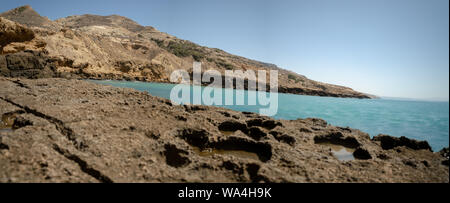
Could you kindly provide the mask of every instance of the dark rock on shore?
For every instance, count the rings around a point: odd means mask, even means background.
[[[443,149],[439,152],[442,157],[444,157],[444,160],[442,162],[443,165],[449,166],[449,149],[448,147]]]
[[[0,75],[7,77],[16,77],[33,79],[40,78],[50,78],[56,76],[55,71],[55,67],[52,63],[48,62],[49,59],[41,52],[28,51],[26,52],[21,52],[12,54],[0,55]]]
[[[431,147],[428,143],[427,141],[419,141],[407,138],[403,136],[399,138],[385,135],[378,135],[373,138],[374,141],[378,141],[381,143],[381,147],[386,150],[392,149],[396,147],[403,146],[405,146],[412,149],[417,150],[423,149],[432,151]]]
[[[371,140],[368,134],[355,129],[335,127],[320,119],[276,120],[253,113],[242,113],[216,107],[198,106],[174,106],[167,100],[151,96],[147,93],[124,88],[116,88],[73,79],[16,79],[0,77],[0,116],[9,124],[0,126],[0,182],[210,182],[440,182],[449,183],[448,165],[443,164],[448,158],[448,152],[432,153],[423,142],[385,136]],[[354,148],[354,161],[341,161],[331,153],[331,148],[321,142]],[[396,140],[389,145],[379,140]],[[394,146],[394,150],[385,150]]]
[[[359,93],[347,93],[349,94],[338,92],[334,92],[318,89],[311,89],[296,87],[285,87],[281,86],[278,91],[282,93],[294,94],[305,95],[319,96],[334,97],[350,98],[369,99],[374,98],[374,97],[367,94]]]

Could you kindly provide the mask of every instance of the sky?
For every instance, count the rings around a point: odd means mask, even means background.
[[[1,0],[0,13],[25,4],[31,5],[36,11],[52,20],[72,15],[90,14],[105,15],[116,14],[130,18],[143,25],[153,26],[159,30],[204,46],[222,49],[230,53],[265,62],[271,63],[306,76],[312,80],[347,86],[359,91],[380,96],[422,99],[429,100],[449,100],[449,0],[443,0],[220,0],[82,0],[72,1],[50,0]]]

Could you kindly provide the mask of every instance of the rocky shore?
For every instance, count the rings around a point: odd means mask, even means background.
[[[0,127],[0,182],[444,182],[449,183],[448,149],[433,153],[427,142],[381,135],[371,139],[368,134],[355,129],[332,126],[320,119],[277,120],[251,113],[243,113],[216,107],[196,106],[173,106],[170,101],[152,96],[147,93],[130,89],[105,86],[74,79],[20,79],[0,77],[0,115],[2,119]],[[335,151],[336,147],[351,151],[351,160],[343,161]]]

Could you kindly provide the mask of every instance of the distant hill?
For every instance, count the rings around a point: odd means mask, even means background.
[[[45,17],[40,16],[39,14],[28,5],[20,7],[19,7],[6,12],[0,14],[0,17],[5,17],[3,18],[9,19],[16,22],[29,27],[40,27],[49,29],[56,30],[60,29],[60,26],[56,23]]]

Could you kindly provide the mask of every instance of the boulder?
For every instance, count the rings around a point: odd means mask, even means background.
[[[428,143],[427,141],[419,141],[412,139],[407,138],[403,136],[399,138],[390,136],[388,135],[384,135],[380,134],[380,135],[374,137],[373,140],[375,141],[379,141],[383,149],[386,150],[392,149],[399,146],[404,146],[415,150],[419,150],[423,149],[427,150],[432,151],[431,147]]]

